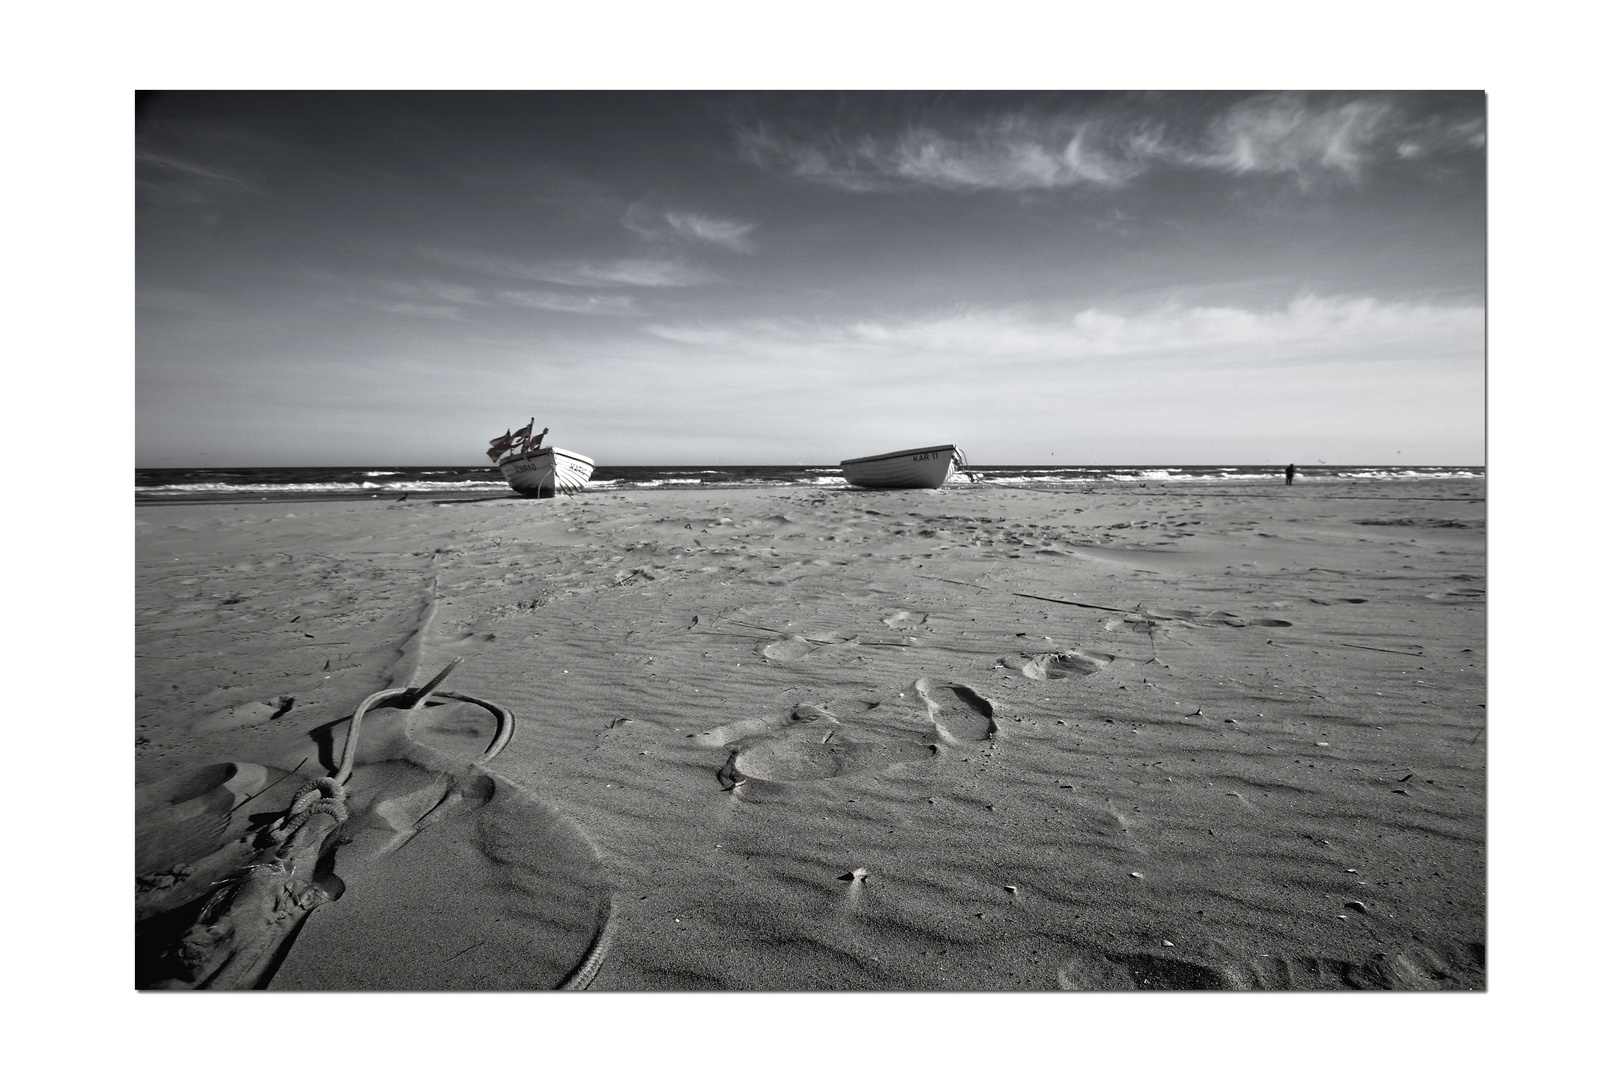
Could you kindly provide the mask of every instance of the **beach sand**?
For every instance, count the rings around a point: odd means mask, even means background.
[[[1108,488],[1066,492],[954,484],[939,492],[770,489],[615,492],[552,500],[275,502],[137,507],[137,902],[146,986],[174,975],[152,958],[253,848],[244,838],[285,811],[300,780],[333,771],[358,704],[384,688],[418,686],[460,656],[443,687],[511,711],[511,742],[480,764],[500,724],[491,708],[437,697],[412,712],[383,705],[365,716],[341,839],[314,873],[324,890],[263,981],[272,988],[685,990],[1479,989],[1485,988],[1485,500],[1482,480]]]

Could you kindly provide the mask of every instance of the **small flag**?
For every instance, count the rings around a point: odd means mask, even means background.
[[[492,462],[497,462],[507,448],[503,447],[493,447],[487,452]]]
[[[503,435],[490,440],[490,446],[503,449],[511,444],[513,437],[513,433],[509,430]]]
[[[533,422],[531,419],[530,423],[512,433],[512,439],[514,443],[527,439],[531,435]]]

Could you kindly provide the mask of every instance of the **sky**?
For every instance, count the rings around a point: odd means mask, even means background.
[[[600,465],[821,464],[913,446],[956,443],[973,464],[1483,464],[1485,454],[1486,124],[1483,92],[290,92],[203,92],[141,94],[136,103],[136,463],[138,467],[485,464],[488,440],[528,421]]]

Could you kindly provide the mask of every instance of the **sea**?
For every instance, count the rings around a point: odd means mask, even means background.
[[[178,468],[136,469],[136,503],[181,503],[421,498],[471,500],[517,497],[496,468],[485,466],[360,466],[344,467]],[[1274,465],[1193,466],[973,465],[966,474],[958,473],[950,483],[1080,491],[1131,485],[1275,484],[1281,481],[1282,468]],[[849,488],[838,465],[636,466],[598,465],[581,498],[593,491],[792,488]],[[1484,479],[1485,469],[1478,466],[1316,465],[1299,469],[1295,483],[1395,483],[1434,479]]]

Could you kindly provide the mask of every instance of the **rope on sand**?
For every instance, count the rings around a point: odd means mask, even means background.
[[[420,688],[389,688],[373,694],[363,701],[351,718],[342,758],[331,776],[310,781],[297,792],[284,818],[269,831],[272,838],[283,844],[314,815],[327,813],[341,825],[347,820],[345,784],[352,775],[358,751],[362,721],[367,712],[385,704],[408,711],[422,709],[432,697],[478,705],[496,716],[497,729],[484,753],[471,764],[485,766],[507,746],[515,731],[515,714],[495,703],[470,695],[435,689],[463,659],[458,657]],[[592,983],[607,951],[613,908],[611,895],[604,905],[595,932],[584,956],[557,989],[584,990]]]
[[[317,814],[326,813],[340,825],[346,822],[348,816],[345,803],[346,794],[341,784],[332,777],[313,779],[303,785],[294,796],[288,810],[279,823],[271,828],[270,835],[276,841],[283,842],[292,836],[304,823]]]
[[[570,991],[587,989],[593,981],[608,949],[608,931],[612,922],[613,906],[610,895],[603,907],[596,931],[584,957],[557,989]]]
[[[421,688],[390,688],[371,695],[357,708],[351,720],[342,759],[332,777],[340,784],[346,783],[352,774],[359,745],[359,734],[364,714],[384,704],[413,712],[425,706],[430,697],[459,701],[479,706],[491,712],[496,717],[497,729],[487,749],[473,764],[479,766],[485,765],[501,752],[511,740],[515,729],[515,717],[510,711],[495,703],[473,696],[450,691],[436,691],[436,687],[462,660],[458,657]]]
[[[425,705],[431,695],[473,703],[488,709],[497,716],[497,732],[489,748],[475,764],[483,765],[503,749],[512,736],[515,720],[510,711],[492,703],[466,695],[445,691],[435,693],[435,689],[463,660],[457,657],[422,687],[389,688],[371,695],[357,708],[351,719],[342,758],[330,776],[309,781],[298,790],[285,814],[270,830],[270,837],[278,842],[286,841],[312,816],[323,813],[330,815],[341,825],[347,818],[345,785],[352,776],[360,742],[360,731],[363,718],[368,711],[386,702],[413,711]]]

